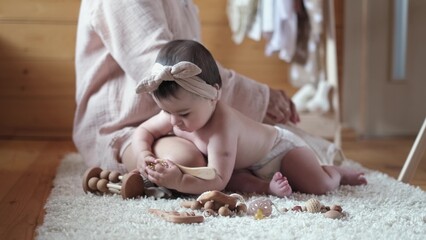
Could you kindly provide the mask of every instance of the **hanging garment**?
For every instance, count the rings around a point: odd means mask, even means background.
[[[310,21],[311,31],[308,42],[307,60],[304,64],[301,62],[296,60],[291,63],[290,70],[290,77],[292,85],[300,87],[299,91],[294,95],[292,99],[295,104],[297,110],[301,112],[305,111],[321,113],[326,113],[331,109],[329,98],[329,93],[332,88],[331,84],[327,80],[325,72],[325,45],[323,35],[323,0],[304,0],[305,5]],[[307,91],[307,89],[315,89],[315,94],[311,90]]]
[[[322,38],[323,32],[323,0],[304,0],[304,6],[308,15],[309,21],[309,30],[310,28],[309,36],[306,47],[307,53],[302,53],[306,50],[300,50],[300,53],[306,55],[305,61],[300,61],[298,54],[295,54],[295,59],[291,62],[290,71],[290,81],[293,86],[297,87],[301,87],[307,84],[313,84],[316,89],[321,71],[324,71],[324,43]]]
[[[262,37],[262,31],[263,33],[262,27],[263,5],[264,0],[258,0],[257,3],[257,7],[255,15],[253,19],[253,21],[250,28],[248,29],[247,36],[251,39],[256,41],[260,41]]]
[[[232,37],[233,41],[237,44],[241,44],[244,38],[254,21],[256,15],[258,0],[228,0],[227,9],[227,14],[229,23],[232,33]]]
[[[297,16],[293,4],[294,0],[275,0],[274,3],[274,25],[272,34],[268,41],[266,46],[265,53],[267,56],[271,56],[273,53],[278,52],[278,57],[285,61],[290,62],[293,57],[295,51],[297,38]]]
[[[292,62],[300,64],[305,64],[307,60],[308,56],[308,43],[311,32],[311,25],[309,20],[309,16],[307,12],[305,7],[304,0],[295,0],[294,5],[295,5],[295,9],[297,16],[297,38],[296,49],[293,57]]]

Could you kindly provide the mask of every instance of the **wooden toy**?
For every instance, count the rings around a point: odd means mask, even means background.
[[[214,216],[218,215],[222,216],[243,215],[247,212],[247,207],[242,196],[238,194],[231,194],[229,195],[219,191],[216,190],[212,191],[207,191],[201,194],[196,200],[192,201],[185,201],[181,203],[181,207],[190,208],[194,210],[202,210],[206,216]]]
[[[305,204],[305,206],[301,206],[297,205],[290,209],[293,211],[304,212],[315,213],[319,213],[323,214],[324,217],[334,219],[340,219],[344,217],[345,217],[345,213],[343,211],[342,207],[339,205],[334,204],[330,206],[326,206],[321,203],[321,202],[314,198],[310,198],[312,199],[307,200]],[[281,210],[283,211],[281,212],[286,212],[289,210],[285,208]]]
[[[202,179],[207,180],[211,180],[215,178],[216,176],[216,171],[214,168],[208,167],[186,167],[176,163],[174,163],[182,172],[196,177]],[[160,164],[166,167],[167,167],[167,164],[165,160],[158,160]],[[148,166],[155,171],[155,164],[152,164]]]
[[[143,179],[141,175],[136,173],[125,174],[124,176],[119,173],[115,171],[102,170],[102,169],[98,167],[87,169],[83,176],[83,189],[85,193],[90,192],[97,194],[111,193],[116,194],[120,194],[123,199],[134,198],[144,195],[144,183]]]
[[[167,221],[175,223],[182,223],[187,224],[196,223],[200,223],[204,221],[204,217],[200,215],[195,215],[195,213],[181,212],[182,213],[175,211],[167,211],[156,209],[149,209],[149,212],[162,218]]]

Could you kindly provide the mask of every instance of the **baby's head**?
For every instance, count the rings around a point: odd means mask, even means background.
[[[198,77],[206,83],[214,87],[218,90],[222,87],[222,82],[217,65],[211,53],[201,44],[195,41],[189,40],[175,40],[166,44],[160,51],[155,62],[164,66],[173,66],[181,62],[190,62],[201,68],[201,73],[197,74]],[[163,98],[167,98],[175,95],[177,91],[181,86],[174,81],[163,81],[158,87],[157,89],[152,92],[155,98],[159,99]]]
[[[177,127],[184,131],[192,132],[202,128],[209,120],[215,110],[217,102],[220,96],[221,80],[218,68],[214,59],[211,54],[204,46],[197,42],[189,40],[176,40],[168,43],[162,48],[158,55],[150,77],[142,80],[138,85],[136,92],[151,92],[154,99],[157,104],[162,110],[170,115],[170,120],[172,125]]]

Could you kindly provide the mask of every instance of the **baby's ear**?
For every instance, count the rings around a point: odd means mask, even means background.
[[[220,100],[221,96],[221,89],[219,85],[217,84],[214,85],[214,86],[217,90],[217,95],[215,99],[213,99],[213,101],[217,101]]]

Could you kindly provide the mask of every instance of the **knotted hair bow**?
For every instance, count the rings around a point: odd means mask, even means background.
[[[209,85],[199,77],[197,75],[201,73],[202,71],[198,66],[191,62],[186,61],[182,61],[172,66],[163,66],[162,64],[156,63],[154,65],[151,72],[151,76],[148,77],[140,81],[136,89],[136,93],[147,92],[151,92],[157,89],[163,81],[174,81],[183,88],[188,91],[208,99],[217,100],[219,97],[219,90],[213,86]]]

